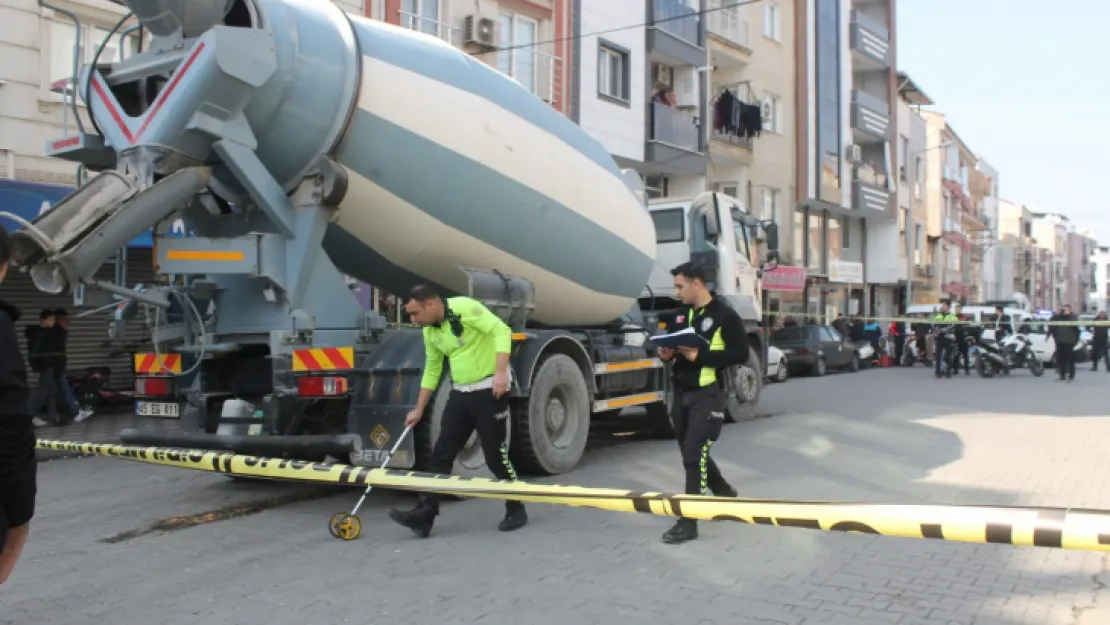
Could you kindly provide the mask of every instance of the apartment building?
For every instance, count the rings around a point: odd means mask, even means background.
[[[926,238],[928,215],[925,197],[925,153],[928,149],[927,124],[919,113],[920,107],[934,105],[933,100],[904,72],[898,72],[897,126],[898,130],[898,188],[897,193],[899,234],[902,240],[899,251],[899,270],[897,277],[901,285],[897,296],[907,305],[934,303],[940,298],[933,284],[934,268],[926,263]]]
[[[1009,293],[1003,292],[1001,297],[1008,299],[1014,293],[1022,293],[1036,305],[1034,298],[1034,282],[1038,277],[1036,242],[1033,236],[1033,213],[1026,206],[1001,198],[998,204],[998,227],[999,239],[998,254],[1001,271],[1000,289],[1004,291],[1009,288]]]
[[[48,146],[58,143],[68,146],[87,137],[93,143],[100,139],[90,123],[83,102],[72,100],[75,67],[92,63],[99,49],[99,62],[124,59],[138,49],[139,43],[134,21],[128,20],[113,34],[112,29],[127,14],[126,8],[105,0],[67,0],[57,3],[58,9],[41,7],[35,0],[9,0],[0,4],[0,191],[0,208],[30,221],[75,190],[80,175],[76,163],[48,157]],[[130,386],[131,366],[127,357],[105,357],[102,345],[107,338],[103,316],[78,317],[71,313],[69,353],[71,370],[79,371],[90,365],[109,365],[114,388]],[[97,274],[98,279],[121,284],[152,283],[153,275],[151,235],[144,233],[118,252]],[[27,275],[11,271],[4,282],[4,297],[26,312],[19,325],[38,322],[35,311],[47,308],[74,308],[75,302],[73,295],[45,295],[35,288]],[[21,224],[1,218],[2,225],[10,231],[20,228]],[[137,340],[142,334],[136,325],[127,338]]]
[[[804,258],[795,258],[807,268],[807,309],[814,313],[888,313],[895,310],[899,233],[895,202],[895,182],[892,169],[897,161],[896,128],[895,36],[895,3],[891,0],[795,0],[796,41],[796,191],[792,230],[796,250],[805,250]]]
[[[1067,233],[1065,271],[1065,280],[1066,284],[1064,302],[1072,306],[1073,310],[1077,312],[1085,312],[1088,308],[1088,295],[1094,283],[1093,267],[1089,261],[1097,246],[1097,242],[1087,233],[1080,233],[1073,229]]]
[[[1042,282],[1042,306],[1056,310],[1066,302],[1068,298],[1066,272],[1069,219],[1064,215],[1056,213],[1033,212],[1033,223],[1032,232],[1039,248],[1046,251],[1042,256],[1044,274]]]
[[[986,228],[973,234],[972,242],[973,248],[981,248],[981,297],[986,300],[1007,298],[1010,294],[1008,286],[1002,286],[1010,283],[1002,279],[1012,280],[1012,277],[1002,275],[1003,266],[999,259],[999,207],[1000,195],[999,172],[990,165],[980,154],[971,178],[973,201]]]
[[[973,237],[986,228],[971,198],[968,178],[978,162],[975,154],[948,123],[944,114],[936,111],[921,111],[926,122],[929,148],[926,154],[928,229],[930,259],[928,263],[936,266],[934,280],[941,299],[953,301],[976,301],[980,299],[980,268],[982,261],[973,244]]]
[[[571,0],[375,0],[368,2],[335,0],[346,10],[441,38],[509,76],[564,114],[569,111],[570,73],[573,43],[568,35],[571,24]]]
[[[794,89],[795,14],[793,2],[768,1],[739,7],[730,0],[710,0],[706,18],[709,55],[709,114],[707,127],[710,158],[708,176],[709,188],[742,199],[754,214],[777,223],[780,229],[780,251],[783,265],[793,265],[804,256],[804,249],[793,246],[791,211],[788,207],[793,195],[795,154]],[[769,293],[770,308],[793,312],[805,312],[805,301],[801,291],[774,291]]]
[[[1091,269],[1092,283],[1088,293],[1088,304],[1091,311],[1110,313],[1110,247],[1100,246],[1094,249],[1089,257],[1089,262]]]

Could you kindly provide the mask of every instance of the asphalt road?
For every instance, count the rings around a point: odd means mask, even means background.
[[[134,624],[318,625],[344,623],[405,625],[520,624],[869,625],[1110,624],[1110,570],[1102,554],[827,533],[801,529],[703,523],[701,540],[676,547],[658,542],[671,519],[531,504],[531,525],[510,535],[495,530],[503,507],[492,501],[448,503],[432,538],[422,542],[384,516],[395,497],[376,498],[363,510],[364,534],[353,544],[334,540],[325,529],[329,516],[353,505],[357,492],[325,493],[286,485],[233,482],[221,476],[162,468],[103,458],[77,458],[40,463],[40,503],[27,552],[11,581],[0,589],[0,623],[59,625],[99,622]],[[1106,413],[1109,374],[1081,369],[1076,383],[1065,384],[1019,372],[1008,378],[935,380],[924,366],[789,380],[764,392],[764,419],[730,426],[712,452],[741,495],[777,498],[1110,507],[1110,418]],[[596,446],[579,469],[555,482],[677,492],[682,484],[677,448],[669,442],[623,441]],[[269,506],[274,508],[225,521],[221,516]],[[254,503],[228,513],[226,507],[246,502]]]

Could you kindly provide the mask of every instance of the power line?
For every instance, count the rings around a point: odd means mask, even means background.
[[[554,44],[577,40],[589,37],[594,37],[629,30],[649,28],[658,24],[690,18],[696,16],[703,16],[714,12],[757,3],[763,0],[745,0],[736,3],[714,7],[679,16],[675,16],[653,20],[648,22],[619,27],[587,33],[573,35],[565,37],[519,45],[500,47],[496,49],[475,53],[478,55],[527,48],[534,48],[541,45]]]

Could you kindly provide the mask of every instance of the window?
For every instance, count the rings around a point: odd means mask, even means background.
[[[842,342],[843,339],[839,332],[833,328],[828,326],[823,326],[821,329],[825,340],[830,340],[836,342]]]
[[[923,198],[923,182],[925,179],[925,162],[922,156],[917,156],[915,159],[914,188],[914,198],[919,200]]]
[[[537,52],[535,48],[538,32],[538,22],[530,18],[503,12],[500,16],[500,44],[502,49],[498,54],[498,69],[503,73],[513,78],[534,94],[537,89]]]
[[[841,232],[842,223],[840,218],[834,217],[828,218],[827,237],[827,242],[828,252],[830,259],[837,260],[841,258],[842,243]]]
[[[628,51],[604,42],[598,42],[598,94],[604,98],[614,99],[627,104],[630,99],[630,55]]]
[[[681,242],[685,240],[684,213],[682,209],[674,209],[670,210],[662,210],[650,212],[656,231],[658,244]]]
[[[716,191],[733,198],[738,198],[739,188],[737,184],[729,183],[718,183],[716,186]]]
[[[899,180],[904,183],[908,181],[906,167],[906,161],[909,151],[909,138],[901,134],[898,157],[898,162]]]
[[[440,0],[402,0],[400,14],[401,26],[443,38],[447,33],[441,31],[439,19],[440,15]]]
[[[739,221],[734,219],[732,223],[735,237],[735,250],[737,254],[737,263],[745,265],[750,265],[749,233],[746,227]]]
[[[763,97],[762,110],[762,120],[763,130],[779,133],[782,133],[781,116],[781,99],[775,94],[765,93]]]
[[[844,249],[849,249],[851,246],[851,234],[850,227],[851,223],[850,218],[840,218],[841,246]]]
[[[803,328],[797,327],[785,327],[778,330],[774,331],[771,338],[772,342],[787,342],[804,340],[802,332]]]
[[[666,197],[669,193],[669,179],[663,175],[648,175],[643,177],[643,181],[645,186],[645,190],[649,199],[656,199]]]
[[[778,223],[778,189],[764,188],[762,202],[762,219],[769,220]]]
[[[780,10],[777,4],[773,2],[765,2],[763,14],[763,33],[765,37],[778,41],[781,41],[781,27]]]
[[[795,210],[793,216],[793,262],[794,266],[805,266],[806,252],[805,213],[801,210]]]
[[[824,271],[825,267],[824,259],[826,246],[824,244],[825,228],[824,226],[825,216],[810,214],[807,226],[809,243],[807,257],[807,263],[810,270],[820,272]]]
[[[91,64],[101,44],[105,44],[96,60],[99,64],[115,62],[128,58],[137,52],[139,40],[134,31],[126,36],[121,55],[121,40],[120,35],[126,28],[122,27],[105,43],[109,33],[109,29],[90,26],[83,20],[82,25],[81,42],[78,42],[79,65]],[[50,56],[46,79],[48,89],[54,90],[55,86],[62,87],[66,81],[74,77],[73,61],[76,30],[72,23],[61,20],[66,18],[59,17],[59,21],[50,21]]]

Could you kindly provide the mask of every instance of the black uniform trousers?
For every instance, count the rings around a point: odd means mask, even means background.
[[[965,372],[970,372],[970,353],[969,355],[970,346],[965,335],[958,338],[958,350],[959,358],[956,362],[955,370],[958,372],[960,363],[962,361]]]
[[[953,341],[943,338],[943,335],[936,335],[935,342],[934,357],[935,371],[938,375],[948,370],[949,362],[953,363],[952,370],[958,370],[958,363],[957,359],[953,358],[951,351],[955,349],[955,344]]]
[[[516,480],[517,476],[511,462],[504,442],[507,434],[507,422],[510,417],[509,399],[507,395],[499,399],[494,397],[492,389],[483,389],[467,392],[452,389],[443,412],[440,431],[427,466],[427,473],[450,474],[456,459],[476,429],[487,466],[499,480]],[[438,512],[438,505],[441,497],[433,493],[421,495],[421,501],[427,506]],[[521,507],[521,503],[517,501],[507,501],[507,508]]]
[[[710,490],[720,490],[726,483],[717,466],[709,455],[710,447],[719,438],[725,419],[725,397],[723,392],[715,383],[705,387],[689,390],[675,389],[675,398],[672,408],[672,418],[676,439],[680,447],[685,474],[685,493],[693,495],[704,495]]]
[[[1093,342],[1091,352],[1092,370],[1097,370],[1100,360],[1104,361],[1107,372],[1110,372],[1110,346],[1106,343]]]
[[[1057,373],[1060,378],[1069,378],[1074,379],[1075,375],[1075,343],[1066,343],[1056,342],[1056,361]]]

